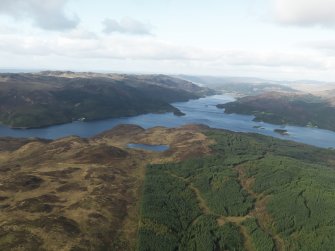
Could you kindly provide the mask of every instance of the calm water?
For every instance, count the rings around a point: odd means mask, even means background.
[[[0,136],[23,137],[35,137],[53,139],[71,135],[77,135],[83,137],[90,137],[120,124],[136,124],[145,128],[156,127],[154,126],[176,127],[187,124],[204,124],[214,128],[219,128],[226,129],[238,132],[253,132],[280,138],[304,143],[321,147],[335,147],[335,132],[312,128],[289,126],[284,127],[265,123],[252,121],[254,117],[250,116],[231,114],[225,114],[224,110],[216,108],[216,105],[233,101],[235,99],[226,95],[217,95],[196,100],[192,100],[187,102],[174,103],[174,105],[187,115],[180,117],[175,116],[171,113],[161,114],[149,114],[125,118],[110,119],[106,120],[90,122],[76,122],[62,125],[52,126],[47,128],[22,130],[18,129],[11,129],[4,126],[0,126]],[[289,136],[284,136],[274,132],[273,129],[284,129],[288,131]]]
[[[139,149],[148,150],[146,151],[163,152],[169,150],[169,146],[165,145],[156,145],[140,144],[128,144],[127,146],[130,148]]]

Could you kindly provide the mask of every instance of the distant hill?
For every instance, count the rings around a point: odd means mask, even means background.
[[[329,89],[331,90],[327,90],[316,92],[315,94],[327,100],[331,105],[335,107],[335,89]]]
[[[330,82],[312,81],[295,81],[290,83],[290,86],[295,89],[303,92],[308,93],[315,95],[319,95],[320,92],[327,92],[331,90],[335,89],[335,84],[334,82]]]
[[[317,127],[335,131],[335,107],[327,100],[313,95],[291,94],[274,92],[254,96],[250,96],[241,98],[234,102],[218,105],[219,108],[224,108],[226,113],[232,113],[254,115],[256,121],[262,121],[275,124],[289,124],[293,125]]]
[[[262,94],[262,93],[274,91],[287,92],[292,93],[297,91],[289,86],[286,82],[275,81],[262,79],[258,78],[238,77],[224,77],[202,76],[196,76],[180,75],[179,77],[186,80],[191,81],[197,84],[204,86],[227,93],[229,93],[235,96],[245,96]]]
[[[40,127],[70,122],[76,120],[94,120],[125,116],[130,116],[147,113],[156,113],[171,112],[180,113],[176,108],[170,105],[171,102],[184,101],[195,99],[215,92],[207,88],[203,88],[186,81],[163,75],[128,75],[120,74],[80,73],[56,71],[46,71],[38,73],[24,73],[0,74],[0,122],[11,127],[22,128]]]

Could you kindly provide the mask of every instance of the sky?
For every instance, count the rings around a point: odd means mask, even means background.
[[[335,0],[329,0],[193,0],[62,0],[0,0],[0,69],[27,69],[120,72],[131,73],[151,73],[257,77],[280,80],[294,80],[311,79],[335,82]]]

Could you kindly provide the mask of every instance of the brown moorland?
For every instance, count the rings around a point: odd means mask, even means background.
[[[204,127],[198,126],[187,126],[177,129],[170,129],[159,127],[147,130],[134,125],[122,125],[90,139],[84,139],[77,137],[69,137],[51,141],[36,139],[16,139],[4,138],[0,140],[0,250],[133,250],[136,244],[139,215],[139,204],[141,197],[141,190],[147,164],[182,160],[189,157],[209,153],[211,141],[201,132]],[[169,150],[161,153],[127,148],[128,143],[163,144],[171,146]]]

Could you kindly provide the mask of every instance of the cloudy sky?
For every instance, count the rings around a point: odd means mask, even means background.
[[[329,0],[190,0],[125,0],[119,1],[105,0],[0,0],[0,68],[11,69],[43,69],[62,70],[159,73],[235,76],[248,76],[278,79],[309,79],[335,81],[335,0]]]

